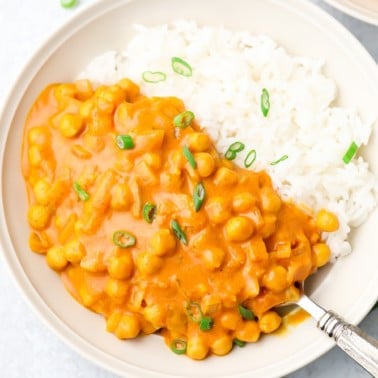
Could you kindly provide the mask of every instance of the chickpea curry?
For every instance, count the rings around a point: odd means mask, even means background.
[[[292,203],[283,202],[273,188],[270,177],[264,172],[255,172],[237,167],[218,153],[208,135],[202,132],[191,111],[186,110],[182,101],[174,97],[148,98],[142,95],[137,85],[126,78],[114,85],[94,88],[89,81],[50,85],[40,94],[29,113],[25,126],[22,155],[22,170],[26,183],[30,206],[27,214],[31,230],[29,242],[31,250],[44,255],[49,266],[60,273],[65,286],[77,301],[106,318],[106,329],[121,339],[132,339],[141,334],[161,333],[173,352],[201,360],[210,354],[225,355],[236,345],[243,346],[279,328],[282,320],[273,308],[279,304],[297,298],[299,293],[295,283],[302,281],[330,259],[330,250],[321,238],[321,231],[335,231],[338,227],[337,217],[324,209],[314,216]]]

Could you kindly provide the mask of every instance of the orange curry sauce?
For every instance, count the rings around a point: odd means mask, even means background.
[[[337,220],[333,214],[322,210],[315,219],[292,203],[284,203],[273,189],[270,177],[264,172],[255,172],[237,167],[217,153],[212,142],[194,120],[188,127],[174,127],[174,118],[186,110],[182,101],[176,98],[148,98],[140,94],[138,86],[125,78],[114,86],[101,86],[94,90],[89,82],[84,80],[69,84],[49,85],[38,97],[30,112],[25,125],[22,156],[22,170],[26,183],[30,204],[28,220],[32,230],[29,241],[32,251],[45,255],[49,266],[59,272],[67,289],[80,303],[105,317],[108,330],[124,340],[160,331],[167,342],[177,354],[185,354],[194,359],[201,359],[210,354],[225,355],[232,349],[234,343],[241,344],[258,341],[261,334],[274,332],[281,325],[281,317],[271,309],[278,304],[298,297],[295,282],[303,280],[329,260],[330,250],[321,240],[321,231],[331,231],[337,229]],[[205,197],[196,212],[192,194],[199,182],[204,187]],[[134,145],[122,150],[115,141],[118,135],[127,135]],[[129,232],[135,239],[135,244],[124,248],[131,238],[114,236],[116,231]],[[144,219],[143,208],[147,202],[154,207]],[[177,237],[172,227],[175,222],[185,237]],[[184,149],[189,150],[195,162],[190,163]]]

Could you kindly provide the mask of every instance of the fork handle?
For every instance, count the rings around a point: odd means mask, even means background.
[[[329,337],[333,337],[339,347],[358,363],[369,373],[374,377],[378,377],[378,341],[361,330],[361,329],[346,322],[337,315],[331,311],[327,311],[319,320],[317,324],[318,328],[325,332]]]

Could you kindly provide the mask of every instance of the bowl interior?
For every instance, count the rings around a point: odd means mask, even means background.
[[[302,0],[233,0],[194,0],[183,2],[172,0],[145,0],[129,1],[115,0],[111,2],[99,2],[80,13],[47,41],[26,67],[9,98],[2,119],[2,198],[5,223],[1,235],[6,260],[26,296],[40,315],[70,345],[86,356],[119,374],[129,376],[195,376],[200,377],[243,376],[266,377],[281,376],[302,366],[330,348],[332,343],[317,330],[313,321],[308,320],[283,335],[267,337],[258,343],[236,351],[223,358],[212,357],[200,363],[172,354],[163,344],[163,339],[157,336],[145,337],[129,342],[122,342],[106,332],[104,321],[101,317],[88,311],[73,300],[63,287],[58,276],[47,267],[42,257],[30,252],[27,246],[29,231],[25,216],[27,207],[24,185],[20,170],[21,141],[24,121],[28,111],[38,93],[50,82],[72,81],[93,57],[108,50],[122,49],[132,34],[132,24],[157,25],[180,18],[196,20],[201,24],[224,26],[237,30],[248,30],[258,34],[267,34],[293,54],[325,59],[325,72],[336,80],[340,93],[338,103],[344,106],[356,107],[367,121],[376,116],[376,100],[378,96],[378,80],[376,64],[350,34],[320,10]],[[378,220],[378,211],[371,215],[366,223],[353,234],[354,253],[333,265],[327,273],[314,280],[317,287],[312,296],[322,305],[336,310],[351,322],[358,322],[363,318],[377,298],[378,279],[376,273],[378,254],[374,253],[374,230]],[[378,174],[378,140],[375,132],[365,153],[374,172]]]

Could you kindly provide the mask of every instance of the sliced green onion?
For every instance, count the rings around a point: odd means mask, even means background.
[[[233,160],[235,159],[237,154],[236,152],[229,149],[228,149],[225,154],[225,158],[228,160]]]
[[[353,141],[344,155],[343,158],[344,163],[347,164],[352,160],[356,153],[358,149],[358,148],[357,144]]]
[[[236,338],[234,339],[233,340],[233,344],[238,346],[239,347],[244,347],[246,344],[246,342],[238,339]]]
[[[73,185],[74,190],[78,196],[80,200],[85,201],[87,201],[90,197],[88,193],[84,190],[78,182],[74,182]]]
[[[248,168],[255,162],[256,158],[257,155],[256,150],[253,149],[249,151],[245,158],[244,163],[245,167]]]
[[[131,136],[129,135],[117,135],[116,138],[116,143],[119,148],[123,150],[130,149],[134,148],[134,142]]]
[[[239,312],[243,319],[248,320],[254,320],[255,318],[255,317],[252,311],[249,309],[239,304],[238,306]]]
[[[175,353],[179,355],[185,354],[187,349],[187,343],[185,340],[179,339],[173,339],[171,343],[171,350]]]
[[[145,82],[150,83],[156,83],[161,82],[166,80],[166,74],[162,72],[158,71],[152,72],[154,71],[144,71],[142,74],[142,78]]]
[[[174,117],[173,122],[174,126],[180,128],[185,128],[191,125],[191,124],[195,117],[194,113],[190,111],[185,111],[179,114]]]
[[[189,149],[185,144],[183,148],[183,153],[186,159],[189,163],[193,169],[195,169],[197,168],[197,164],[195,160],[193,155]]]
[[[284,155],[277,160],[270,163],[271,166],[276,165],[285,160],[288,159],[288,155]]]
[[[262,112],[264,117],[267,117],[268,113],[269,113],[270,107],[269,93],[266,88],[264,88],[262,89],[261,98],[261,104],[260,102],[261,110]]]
[[[237,141],[237,142],[232,143],[228,148],[225,154],[225,158],[228,160],[234,160],[236,157],[238,152],[241,152],[243,149],[244,151],[245,145],[242,143]]]
[[[177,238],[182,244],[187,245],[188,243],[188,241],[186,235],[179,225],[179,224],[176,220],[172,220],[171,223],[171,227],[174,233]]]
[[[238,152],[242,152],[240,151],[244,150],[245,146],[243,143],[237,141],[237,142],[232,143],[229,147],[228,150],[233,151],[237,153]]]
[[[172,67],[173,71],[180,75],[187,77],[193,76],[192,75],[192,67],[184,60],[178,57],[172,57],[171,62]]]
[[[212,329],[214,322],[212,318],[211,317],[207,317],[203,316],[200,321],[199,326],[200,330],[204,331],[208,331]]]
[[[155,217],[156,213],[156,205],[152,203],[148,202],[146,202],[143,207],[142,214],[147,223],[152,223]]]
[[[134,235],[127,231],[121,230],[120,230],[113,233],[113,243],[117,246],[121,248],[126,248],[134,246],[136,243],[136,239]]]
[[[62,7],[66,8],[70,8],[76,5],[77,1],[78,0],[60,0],[60,3]]]
[[[188,316],[190,319],[191,320],[196,323],[200,323],[201,319],[203,318],[203,314],[200,306],[199,303],[191,301],[191,302],[188,303],[186,307],[186,312]]]
[[[200,209],[204,201],[206,192],[205,189],[204,185],[201,183],[197,183],[195,186],[193,194],[193,201],[195,210],[197,213]]]

